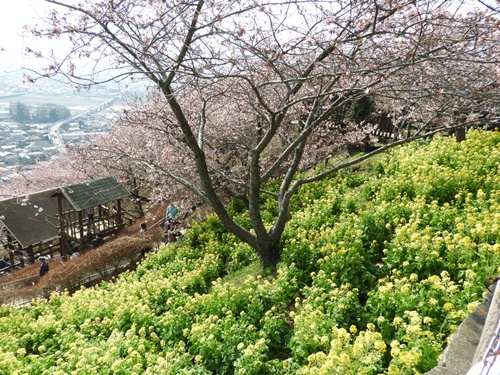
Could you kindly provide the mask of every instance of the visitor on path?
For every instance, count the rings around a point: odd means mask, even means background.
[[[168,230],[167,233],[167,243],[173,243],[177,241],[177,238],[174,230]]]
[[[197,207],[194,204],[184,215],[182,219],[184,226],[185,227],[189,228],[194,220],[194,216]]]
[[[10,265],[6,258],[5,257],[1,259],[0,260],[0,270],[1,270],[10,266]]]
[[[146,223],[141,223],[141,226],[140,233],[143,233],[147,231],[147,227]]]
[[[164,236],[164,241],[165,243],[169,243],[176,242],[177,239],[176,234],[178,223],[178,222],[172,219],[167,219],[164,226],[165,233]]]
[[[41,266],[40,264],[39,275],[40,277],[44,276],[49,270],[49,266],[47,262],[45,257],[40,258],[40,259],[42,262]]]
[[[103,237],[101,233],[98,233],[96,237],[93,239],[91,243],[93,248],[96,248],[104,244],[104,240]]]
[[[171,202],[167,207],[165,216],[167,220],[170,219],[174,219],[177,215],[179,211],[178,207],[175,202]]]
[[[189,217],[193,215],[194,214],[196,210],[196,206],[194,204],[184,215],[182,219],[185,220]]]

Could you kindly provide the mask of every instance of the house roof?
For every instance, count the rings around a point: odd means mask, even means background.
[[[77,211],[81,211],[103,204],[131,196],[127,189],[116,180],[116,178],[111,176],[95,180],[88,181],[84,183],[61,187],[58,190],[73,207]]]
[[[58,221],[57,216],[58,208],[55,199],[50,197],[53,190],[32,194],[24,198],[16,198],[0,201],[0,214],[2,223],[23,248],[36,243],[47,241],[58,236]]]
[[[61,194],[64,198],[62,202],[64,211],[72,208],[78,212],[83,210],[130,196],[129,192],[113,177],[107,177],[78,184],[56,188],[16,198],[0,201],[0,222],[20,244],[24,248],[42,242],[46,242],[58,237],[58,208],[56,196]]]

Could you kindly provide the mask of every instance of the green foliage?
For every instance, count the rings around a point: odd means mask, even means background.
[[[328,374],[407,375],[426,372],[436,365],[448,339],[460,323],[482,300],[484,278],[500,273],[500,214],[499,133],[470,131],[466,141],[459,144],[452,139],[437,137],[426,143],[406,145],[385,155],[372,170],[343,173],[302,188],[294,199],[291,219],[281,240],[282,260],[274,273],[264,275],[256,271],[257,253],[229,233],[214,216],[193,226],[182,240],[148,255],[138,268],[98,287],[80,290],[71,296],[66,293],[55,294],[47,301],[37,301],[27,308],[0,307],[0,373],[5,374],[307,374]],[[276,201],[271,198],[262,198],[263,216],[270,221],[277,214]],[[241,222],[248,220],[239,203],[233,202],[231,212]]]
[[[246,209],[246,205],[242,199],[234,198],[233,198],[229,204],[227,208],[228,212],[232,215],[235,215],[243,213]]]
[[[51,123],[70,117],[71,114],[68,108],[63,106],[51,103],[34,106],[29,106],[18,101],[15,105],[11,103],[10,114],[13,120],[22,123],[20,124],[35,123]]]
[[[371,96],[365,95],[353,101],[352,101],[347,112],[347,117],[352,121],[357,124],[361,123],[363,121],[367,118],[376,110],[374,100]]]
[[[354,188],[360,186],[365,182],[363,174],[350,172],[345,175],[345,185],[349,188]]]

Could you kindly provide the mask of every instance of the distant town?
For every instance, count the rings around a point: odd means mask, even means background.
[[[115,116],[112,110],[121,105],[124,94],[118,85],[102,85],[94,87],[88,92],[79,92],[59,82],[47,79],[31,84],[22,82],[22,73],[14,75],[0,72],[0,185],[19,172],[34,168],[41,163],[48,162],[56,153],[65,152],[68,148],[81,146],[89,143],[92,135],[106,133]]]

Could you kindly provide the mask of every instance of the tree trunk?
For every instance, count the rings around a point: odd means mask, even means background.
[[[279,246],[279,239],[275,239],[271,237],[264,239],[260,238],[258,241],[257,250],[260,257],[263,269],[267,269],[267,268],[276,266],[281,259],[281,252]]]
[[[455,129],[456,140],[457,142],[461,142],[465,140],[466,138],[466,130],[464,126],[462,126]]]

